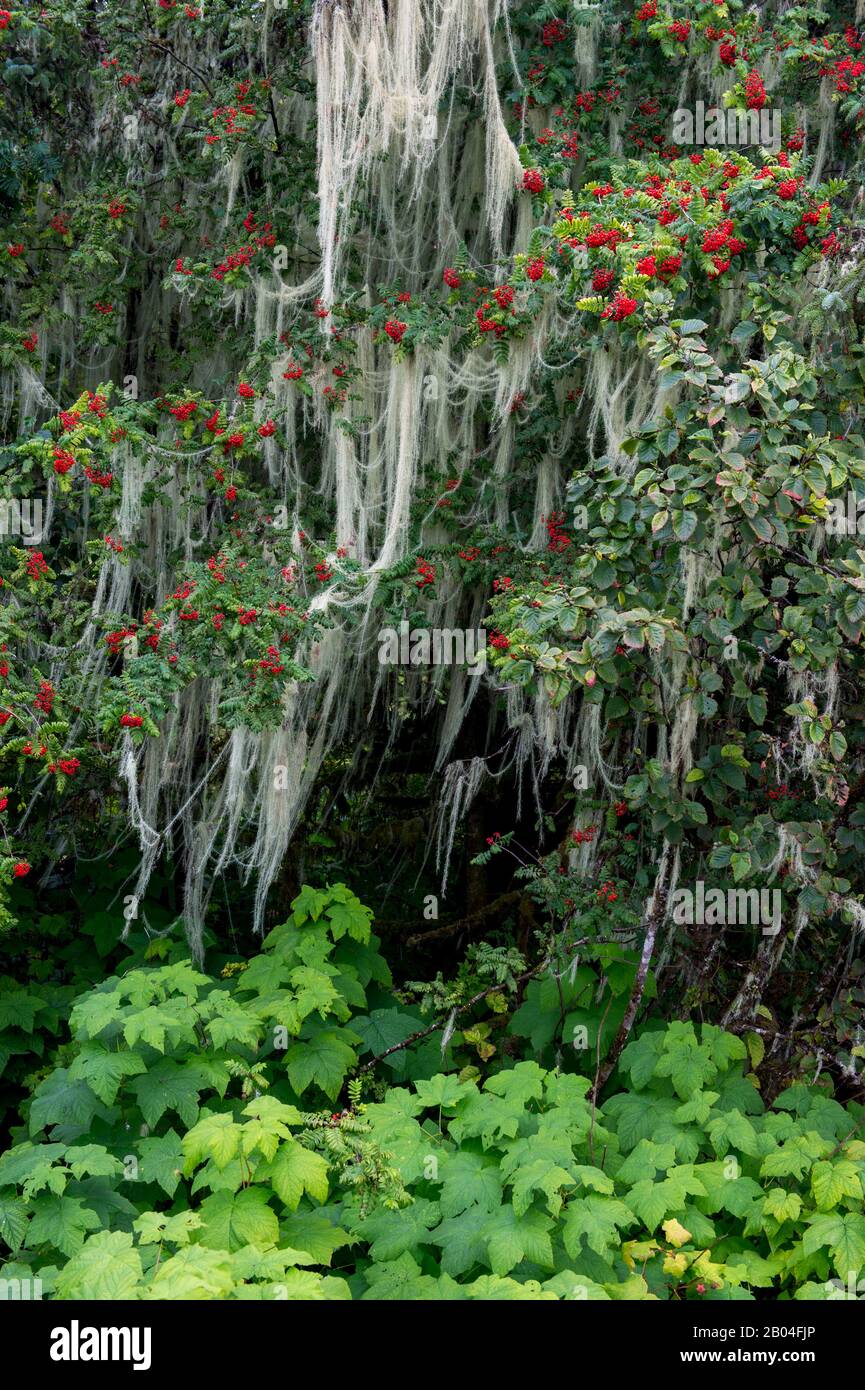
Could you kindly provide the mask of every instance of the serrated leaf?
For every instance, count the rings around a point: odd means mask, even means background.
[[[205,1199],[199,1210],[203,1224],[200,1235],[200,1243],[210,1249],[221,1251],[235,1251],[248,1244],[264,1249],[276,1244],[279,1237],[279,1224],[276,1213],[268,1204],[268,1192],[260,1187],[251,1187],[235,1192],[220,1191]]]
[[[344,1030],[339,1031],[323,1029],[308,1039],[294,1044],[286,1052],[286,1065],[291,1086],[300,1095],[315,1083],[330,1099],[335,1099],[349,1070],[357,1061],[357,1052],[346,1041],[346,1036],[355,1037]]]
[[[66,1300],[95,1300],[108,1302],[133,1299],[142,1277],[142,1267],[138,1252],[133,1247],[132,1236],[125,1232],[103,1231],[88,1238],[82,1247],[58,1273],[56,1283],[57,1297]]]
[[[322,1156],[311,1151],[298,1142],[290,1140],[281,1144],[274,1158],[257,1170],[257,1177],[270,1182],[279,1197],[290,1210],[296,1210],[304,1191],[323,1204],[328,1198],[328,1163]]]

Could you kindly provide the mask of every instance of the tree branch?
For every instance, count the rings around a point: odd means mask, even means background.
[[[445,1028],[450,1017],[458,1017],[472,1008],[491,993],[501,992],[502,986],[496,983],[480,991],[465,1003],[454,1010],[451,1010],[446,1018],[441,1018],[428,1027],[414,1033],[401,1042],[393,1045],[364,1064],[359,1069],[359,1074],[369,1071],[379,1062],[388,1056],[411,1045],[411,1044]],[[545,957],[540,963],[516,979],[516,985],[523,984],[538,974],[550,964],[550,957]]]
[[[644,943],[633,987],[623,1019],[602,1067],[599,1068],[590,1094],[594,1103],[614,1069],[631,1033],[642,1000],[649,967],[653,953],[658,930],[665,917],[669,885],[669,845],[665,842],[660,866],[651,898],[647,902],[647,915]]]

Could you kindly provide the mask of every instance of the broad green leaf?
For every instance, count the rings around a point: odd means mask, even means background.
[[[335,1099],[339,1093],[348,1070],[355,1065],[358,1055],[348,1040],[357,1041],[357,1035],[344,1030],[323,1029],[307,1039],[293,1044],[286,1053],[286,1065],[291,1086],[298,1094],[302,1094],[314,1083],[331,1099]]]
[[[221,1251],[234,1251],[249,1243],[263,1249],[276,1244],[279,1237],[279,1225],[276,1213],[268,1204],[268,1192],[261,1187],[251,1187],[234,1193],[224,1191],[216,1192],[202,1203],[200,1213],[203,1224],[200,1236],[200,1243],[210,1249]]]
[[[120,1301],[135,1298],[142,1276],[142,1267],[138,1252],[134,1249],[132,1236],[125,1232],[103,1231],[89,1237],[81,1248],[59,1272],[56,1282],[57,1296],[65,1300],[77,1300]]]
[[[286,1206],[292,1211],[296,1210],[304,1191],[319,1202],[326,1202],[328,1194],[328,1165],[326,1159],[293,1140],[289,1140],[281,1144],[275,1156],[268,1162],[260,1166],[256,1173],[258,1179],[272,1184],[274,1190]]]

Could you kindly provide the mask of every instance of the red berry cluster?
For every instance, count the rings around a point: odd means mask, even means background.
[[[41,579],[48,572],[48,566],[41,551],[35,551],[29,557],[26,566],[28,576],[33,579]]]
[[[263,230],[256,238],[254,242],[241,246],[235,251],[229,252],[211,273],[211,277],[219,282],[223,281],[229,272],[250,265],[253,259],[262,249],[271,247],[275,244],[276,238],[270,223],[265,223]],[[211,139],[219,137],[207,137]]]
[[[546,47],[551,47],[566,40],[569,32],[567,26],[563,20],[557,18],[549,21],[543,26],[541,34],[541,41]]]
[[[574,842],[578,844],[587,843],[592,843],[596,832],[596,826],[593,824],[583,829],[576,829],[571,833],[571,837]]]
[[[55,697],[55,692],[50,682],[43,679],[40,683],[39,689],[34,701],[34,708],[48,715],[51,714]]]
[[[745,91],[746,105],[748,109],[762,109],[766,104],[766,91],[760,73],[756,70],[752,70],[748,75],[745,82]]]
[[[638,306],[636,300],[618,292],[609,306],[602,311],[601,318],[619,321],[633,314]]]
[[[775,801],[784,799],[799,800],[799,794],[791,791],[786,783],[780,783],[774,788],[767,791],[768,800]]]
[[[434,566],[420,556],[416,563],[416,572],[418,576],[416,587],[422,589],[430,586],[435,583],[436,575],[436,570]]]
[[[47,769],[50,773],[55,774],[59,771],[67,776],[74,776],[80,766],[80,760],[73,757],[59,760],[57,763],[49,763]]]
[[[563,512],[554,512],[548,517],[542,519],[548,535],[548,550],[554,553],[561,553],[567,550],[571,544],[571,538],[564,532],[563,527],[565,517]]]

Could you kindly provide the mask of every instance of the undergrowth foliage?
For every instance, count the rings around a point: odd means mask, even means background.
[[[728,1300],[855,1297],[864,1286],[865,704],[865,261],[865,15],[848,1],[563,0],[48,1],[0,10],[0,1056],[0,1281],[54,1298]]]
[[[57,1299],[348,1298],[751,1299],[764,1288],[823,1298],[856,1277],[865,1262],[865,1142],[855,1136],[865,1111],[841,1107],[827,1092],[794,1083],[766,1107],[743,1040],[712,1025],[648,1026],[621,1054],[622,1089],[595,1104],[588,1076],[525,1059],[478,1082],[465,1070],[441,1072],[441,1051],[403,1049],[407,1085],[375,1084],[367,1101],[357,1061],[399,1031],[407,1016],[392,1009],[364,1010],[389,977],[365,908],[338,884],[328,892],[304,888],[289,920],[269,934],[261,953],[220,981],[201,973],[189,962],[130,970],[76,999],[61,1060],[32,1091],[24,1130],[0,1160],[0,1234],[9,1251],[1,1277],[34,1280]]]

